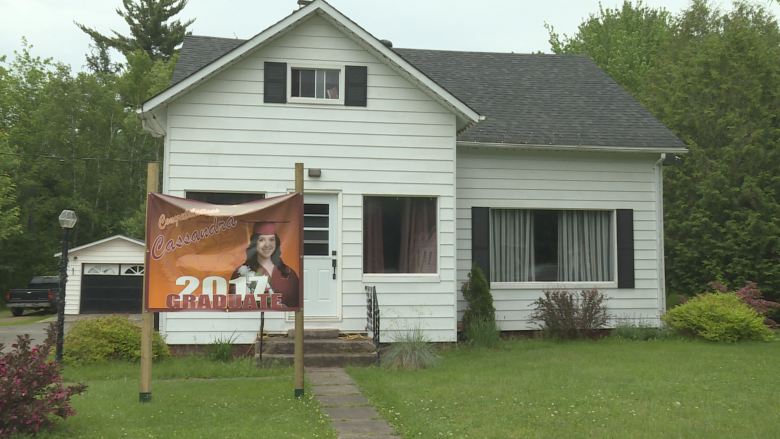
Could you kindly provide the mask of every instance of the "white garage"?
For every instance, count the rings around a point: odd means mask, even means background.
[[[71,249],[68,254],[68,278],[66,289],[65,314],[126,313],[140,313],[142,309],[143,281],[145,245],[143,241],[121,235],[111,237]],[[53,255],[59,258],[61,253]]]

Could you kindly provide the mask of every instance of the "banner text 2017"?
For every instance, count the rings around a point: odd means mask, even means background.
[[[224,278],[217,276],[206,277],[202,282],[197,278],[192,276],[180,276],[175,283],[184,287],[181,292],[166,295],[166,308],[173,309],[207,310],[222,309],[248,310],[263,309],[281,309],[286,307],[281,303],[282,295],[273,292],[269,285],[267,276],[259,276],[241,277],[228,281]],[[229,294],[229,285],[234,285],[236,289],[236,294]],[[260,288],[261,293],[257,293],[259,286],[265,286]],[[247,287],[254,291],[247,293]],[[200,288],[200,295],[194,294]]]

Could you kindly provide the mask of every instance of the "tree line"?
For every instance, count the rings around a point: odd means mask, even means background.
[[[780,31],[776,20],[763,6],[738,0],[729,10],[720,10],[707,0],[694,0],[676,16],[663,9],[626,1],[618,8],[602,8],[588,17],[571,36],[557,34],[552,26],[547,25],[552,52],[586,54],[688,145],[690,153],[679,157],[678,165],[664,169],[664,209],[666,276],[669,293],[692,295],[706,290],[711,280],[737,287],[755,280],[769,299],[780,299],[780,152],[780,122],[775,110],[780,107]],[[72,247],[121,233],[143,238],[146,162],[162,160],[162,140],[145,133],[134,111],[144,101],[168,86],[177,58],[176,52],[192,22],[172,19],[186,6],[186,0],[123,0],[123,8],[116,11],[128,24],[132,34],[106,36],[85,25],[75,23],[94,40],[86,59],[88,72],[73,73],[68,65],[36,57],[25,40],[13,59],[0,63],[0,240],[0,290],[23,285],[33,274],[57,273],[54,255],[60,248],[61,231],[55,219],[62,209],[77,210],[80,220],[72,235]],[[122,64],[110,61],[109,48],[118,49],[125,58]]]
[[[677,166],[664,168],[664,208],[666,279],[670,293],[690,295],[708,290],[710,281],[717,281],[737,289],[750,281],[757,282],[768,299],[780,299],[780,161],[780,120],[776,111],[780,106],[780,34],[776,18],[761,5],[738,0],[725,12],[706,0],[694,0],[676,16],[664,10],[626,1],[619,9],[601,9],[583,22],[572,36],[559,35],[547,24],[553,53],[581,53],[588,56],[687,144],[691,153],[681,156]]]
[[[168,87],[178,57],[177,52],[193,19],[183,23],[173,18],[186,4],[187,0],[123,0],[123,8],[115,10],[129,25],[131,32],[127,37],[113,30],[113,36],[105,36],[82,24],[75,23],[93,39],[85,63],[86,71],[74,73],[69,65],[34,56],[34,47],[22,38],[21,47],[12,57],[0,57],[0,249],[0,291],[24,286],[33,275],[58,273],[57,260],[52,256],[61,249],[62,231],[56,218],[64,208],[76,211],[80,220],[71,233],[71,248],[118,234],[144,238],[147,162],[162,162],[164,141],[144,131],[135,111],[141,103]],[[124,58],[122,63],[112,62],[110,48],[117,49]]]

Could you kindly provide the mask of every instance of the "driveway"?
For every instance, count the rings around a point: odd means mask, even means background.
[[[51,322],[57,323],[57,315],[53,315],[46,319],[32,324],[9,326],[0,326],[0,342],[5,344],[4,352],[8,352],[11,348],[11,344],[16,342],[18,335],[29,334],[32,340],[34,345],[40,344],[46,338],[46,330]],[[69,327],[78,319],[101,317],[107,315],[92,314],[94,315],[65,315],[65,334],[67,334]],[[141,321],[141,314],[127,316],[130,320],[139,324]],[[11,322],[15,317],[2,318]]]

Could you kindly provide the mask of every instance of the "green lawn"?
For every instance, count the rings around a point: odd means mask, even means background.
[[[503,349],[494,351],[463,348],[444,351],[440,367],[421,371],[390,371],[373,368],[348,368],[361,390],[403,437],[539,438],[780,438],[780,384],[777,379],[780,360],[780,342],[763,343],[755,342],[728,345],[676,340],[637,342],[614,340],[562,343],[527,340],[507,342]]]
[[[0,312],[0,319],[4,319],[0,322],[0,326],[9,326],[24,325],[29,324],[36,323],[42,320],[52,317],[54,315],[48,314],[44,314],[39,311],[32,314],[36,315],[24,315],[16,317],[13,317],[10,310],[4,310]],[[7,320],[2,318],[6,318],[7,316]]]
[[[47,314],[38,310],[31,312],[27,310],[26,315],[15,317],[12,314],[11,310],[7,308],[4,298],[0,300],[0,326],[11,326],[35,323],[39,321],[54,316],[51,314]]]
[[[139,364],[113,363],[103,365],[78,367],[66,366],[63,376],[68,381],[85,381],[89,386],[85,393],[72,399],[77,415],[64,421],[59,421],[54,431],[36,437],[41,438],[284,438],[335,438],[336,434],[307,386],[305,397],[299,400],[293,399],[294,385],[292,368],[257,369],[249,358],[231,363],[214,363],[200,357],[188,357],[153,364],[152,403],[139,403]]]

